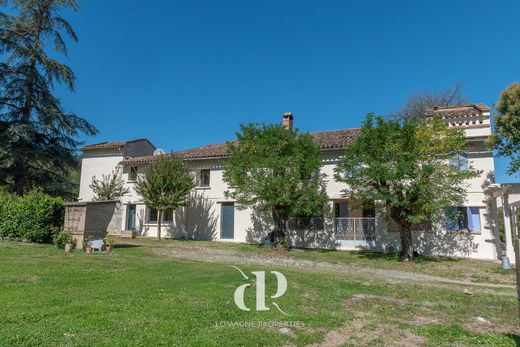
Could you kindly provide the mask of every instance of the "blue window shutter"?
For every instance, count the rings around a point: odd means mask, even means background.
[[[469,207],[467,208],[468,214],[467,212],[468,218],[468,227],[469,231],[474,232],[480,232],[481,230],[480,221],[480,217],[479,208],[477,207]]]
[[[460,169],[458,170],[464,171],[468,170],[469,167],[468,162],[468,157],[467,153],[463,153],[463,154],[452,157],[449,161],[450,165],[452,165],[458,168]]]
[[[447,230],[454,231],[459,230],[459,227],[457,219],[454,219],[454,215],[458,212],[456,207],[451,207],[445,214],[445,226]]]
[[[467,171],[469,167],[468,162],[468,157],[466,153],[465,153],[460,156],[460,165],[459,167],[461,171]],[[469,213],[468,214],[469,216]]]

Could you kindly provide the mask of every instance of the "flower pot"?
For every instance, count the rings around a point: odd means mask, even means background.
[[[93,248],[91,247],[86,247],[86,250],[87,254],[92,254],[93,252]]]
[[[113,252],[112,251],[113,246],[111,245],[106,245],[105,247],[107,252],[109,253]]]
[[[73,248],[73,244],[71,243],[66,243],[64,246],[65,251],[67,252],[71,252]]]

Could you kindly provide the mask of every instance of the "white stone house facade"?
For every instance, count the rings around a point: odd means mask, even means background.
[[[439,108],[430,111],[428,116],[442,118],[450,127],[463,128],[470,145],[467,152],[467,164],[483,172],[480,176],[468,181],[466,202],[457,208],[464,214],[458,225],[429,227],[414,231],[414,245],[420,254],[465,257],[484,259],[500,259],[503,254],[498,232],[496,199],[489,194],[489,185],[494,184],[494,159],[485,142],[491,133],[489,108],[483,104],[471,104],[462,106]],[[384,206],[375,211],[354,209],[355,202],[346,200],[342,195],[344,185],[334,180],[334,168],[343,155],[345,149],[361,130],[355,128],[311,133],[321,148],[322,171],[326,176],[326,190],[329,200],[323,215],[318,218],[293,220],[290,224],[291,231],[290,242],[296,247],[313,247],[351,250],[396,251],[400,248],[399,236],[394,223],[387,218]],[[189,206],[165,214],[162,232],[164,237],[214,240],[236,242],[262,242],[273,228],[268,217],[248,208],[242,208],[225,197],[225,192],[228,188],[222,178],[227,156],[226,143],[204,146],[176,152],[175,155],[187,161],[197,179],[197,186],[192,192]],[[134,230],[138,235],[157,237],[156,213],[147,208],[142,199],[133,189],[137,176],[142,174],[149,163],[154,160],[153,152],[155,147],[145,139],[131,141],[102,143],[83,147],[82,168],[79,201],[90,201],[94,196],[89,186],[94,175],[98,177],[117,169],[122,170],[123,179],[130,192],[121,198],[122,209],[121,230]],[[284,125],[292,127],[292,114],[284,114]]]

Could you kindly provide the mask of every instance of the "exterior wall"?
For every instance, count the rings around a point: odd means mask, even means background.
[[[494,183],[494,162],[492,154],[486,147],[484,141],[491,132],[489,125],[489,114],[483,116],[482,122],[464,130],[470,141],[468,160],[470,166],[482,171],[479,177],[467,181],[467,196],[462,206],[479,207],[481,229],[479,233],[464,231],[447,231],[443,225],[435,225],[429,230],[416,231],[413,233],[414,243],[419,254],[478,258],[483,259],[496,259],[501,256],[496,233],[496,206],[489,200],[484,190],[489,184]],[[262,242],[272,229],[272,222],[269,215],[252,209],[235,206],[234,217],[234,239],[222,239],[221,214],[222,203],[230,201],[225,197],[226,185],[223,180],[223,166],[225,162],[221,159],[191,160],[190,164],[194,172],[201,169],[211,169],[209,188],[198,187],[193,190],[188,206],[175,211],[173,221],[164,223],[162,229],[162,237],[184,238],[236,242]],[[326,184],[326,192],[330,200],[325,209],[323,227],[319,230],[293,230],[290,234],[290,242],[297,247],[311,247],[350,250],[368,250],[380,252],[400,250],[400,238],[382,205],[376,211],[375,226],[376,232],[373,240],[345,241],[337,241],[334,214],[334,202],[344,201],[342,190],[346,187],[334,179],[334,169],[344,150],[327,150],[322,152],[322,172],[325,176]],[[138,235],[157,237],[157,224],[149,222],[147,209],[141,198],[135,191],[135,183],[129,180],[130,167],[126,165],[123,169],[123,180],[131,192],[122,197],[120,229],[127,230],[128,208],[129,204],[136,204],[136,231]],[[94,155],[85,157],[82,162],[80,198],[84,200],[91,200],[92,194],[88,186],[93,175],[99,176],[114,169],[122,159],[121,153],[114,151],[109,153],[101,152]],[[363,217],[362,211],[351,209],[355,202],[349,201],[349,217]],[[142,175],[146,167],[142,165],[138,167],[138,174]]]
[[[220,210],[222,202],[228,201],[224,193],[227,187],[223,180],[223,162],[219,160],[199,160],[191,163],[193,169],[211,169],[210,188],[195,188],[190,199],[190,205],[176,212],[173,222],[163,224],[162,237],[187,238],[236,242],[262,242],[272,229],[270,216],[248,208],[242,210],[236,205],[234,224],[234,240],[221,239]],[[493,158],[490,152],[475,151],[469,153],[469,164],[483,172],[479,177],[468,181],[468,193],[464,206],[480,207],[481,233],[470,233],[466,231],[446,231],[442,225],[434,226],[433,230],[413,232],[414,244],[420,254],[489,259],[497,259],[498,255],[491,222],[492,213],[483,189],[493,174]],[[327,151],[322,154],[323,161],[322,172],[326,177],[326,189],[330,202],[324,212],[325,221],[323,230],[296,230],[291,232],[290,241],[297,247],[332,248],[346,250],[367,250],[380,252],[400,250],[400,233],[389,227],[390,221],[384,210],[380,209],[376,215],[376,237],[373,241],[339,242],[335,241],[334,202],[343,201],[342,193],[343,185],[334,180],[334,170],[341,151]],[[124,207],[133,202],[137,204],[137,235],[157,237],[157,225],[148,222],[146,206],[135,192],[133,182],[128,182],[131,193],[123,198]],[[349,201],[349,217],[362,217],[362,210],[352,208],[355,202]],[[123,177],[127,182],[129,169],[125,168]],[[123,207],[123,221],[126,221],[126,209]],[[138,172],[142,174],[145,167],[139,167]]]
[[[124,153],[126,157],[134,157],[147,156],[152,155],[156,147],[147,140],[140,140],[138,141],[134,141],[128,142],[125,146],[125,153]]]
[[[81,165],[80,188],[78,200],[81,201],[92,201],[94,197],[94,194],[89,186],[92,182],[93,175],[100,179],[103,174],[109,174],[118,167],[119,163],[124,157],[122,151],[119,149],[113,149],[111,150],[101,150],[93,151],[84,155],[81,160]]]

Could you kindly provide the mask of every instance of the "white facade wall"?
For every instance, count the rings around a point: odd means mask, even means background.
[[[223,180],[222,160],[198,160],[191,163],[194,169],[211,169],[210,188],[195,188],[192,194],[190,206],[177,211],[173,222],[164,223],[162,229],[162,237],[179,237],[237,242],[261,242],[267,235],[271,229],[269,217],[253,211],[249,208],[245,209],[235,208],[234,225],[234,239],[221,239],[220,211],[223,202],[229,202],[224,193],[227,187]],[[483,171],[480,177],[468,181],[468,194],[464,205],[480,208],[481,233],[470,233],[466,231],[447,231],[441,226],[427,232],[414,232],[414,244],[420,254],[467,257],[483,259],[497,259],[498,255],[490,220],[492,215],[483,188],[493,167],[493,159],[490,152],[484,158],[481,153],[476,159],[470,156],[469,163],[475,168]],[[342,194],[345,185],[334,180],[334,170],[340,151],[324,152],[322,172],[326,175],[326,191],[330,200],[324,216],[331,221],[325,223],[324,231],[314,233],[310,232],[290,235],[295,246],[307,247],[334,248],[348,250],[364,249],[378,251],[398,250],[400,246],[399,232],[387,231],[387,216],[380,213],[378,217],[376,239],[370,242],[343,243],[337,244],[334,238],[333,205],[334,201],[345,201]],[[128,181],[129,168],[125,167],[123,177],[132,192],[121,199],[123,205],[136,204],[137,212],[136,227],[138,235],[157,237],[157,224],[148,222],[148,212],[142,200],[135,192],[133,183]],[[362,217],[361,210],[351,210],[348,217]],[[123,224],[127,219],[127,208],[123,208]],[[144,170],[144,166],[140,166],[138,170],[141,174]],[[348,202],[351,207],[355,202]]]
[[[90,187],[91,186],[93,175],[100,179],[103,174],[109,174],[118,167],[119,163],[124,159],[121,149],[107,149],[101,150],[101,149],[84,155],[81,160],[81,164],[80,187],[78,201],[93,201],[94,195]]]

